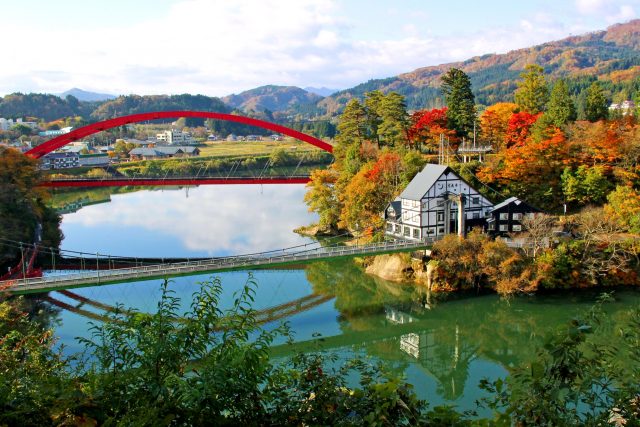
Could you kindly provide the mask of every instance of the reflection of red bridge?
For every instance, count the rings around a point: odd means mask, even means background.
[[[296,138],[330,153],[334,150],[331,145],[317,138],[278,124],[247,117],[223,113],[200,111],[181,110],[179,111],[164,111],[135,114],[107,120],[91,124],[54,138],[30,150],[26,154],[35,158],[39,158],[70,143],[99,132],[128,124],[162,119],[184,117],[202,118],[228,121],[258,127]],[[284,177],[221,178],[194,177],[186,178],[121,178],[58,180],[54,182],[43,183],[43,185],[55,187],[66,186],[74,187],[85,186],[113,186],[136,185],[189,185],[212,184],[263,184],[304,183],[308,182],[308,177]]]

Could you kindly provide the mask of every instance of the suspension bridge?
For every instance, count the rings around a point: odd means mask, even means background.
[[[15,294],[40,293],[63,289],[119,283],[196,274],[200,273],[273,268],[285,265],[345,257],[352,257],[426,249],[434,241],[427,240],[423,241],[392,241],[346,246],[321,246],[319,242],[302,245],[304,249],[289,250],[285,249],[259,253],[179,262],[168,262],[124,268],[112,268],[111,258],[95,256],[95,269],[72,274],[56,275],[44,275],[40,277],[29,277],[29,271],[18,278],[0,281],[0,289]]]
[[[272,176],[250,177],[218,177],[195,176],[191,177],[170,177],[162,178],[140,177],[106,177],[97,179],[95,178],[56,178],[41,182],[39,186],[46,187],[99,187],[122,186],[185,186],[208,185],[239,184],[305,184],[310,181],[309,176]]]

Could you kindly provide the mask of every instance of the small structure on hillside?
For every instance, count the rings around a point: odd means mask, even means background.
[[[463,237],[473,226],[485,226],[485,218],[493,207],[493,204],[453,171],[450,167],[444,165],[428,164],[414,178],[400,195],[385,208],[384,216],[386,223],[386,234],[391,237],[412,240],[434,240],[453,232]]]
[[[497,236],[505,236],[511,233],[515,233],[523,231],[522,220],[528,217],[530,218],[542,211],[515,197],[511,197],[493,207],[490,211],[487,220],[487,231],[491,234]]]
[[[197,147],[185,146],[171,146],[173,147],[161,146],[163,147],[145,148],[136,148],[130,151],[129,155],[132,160],[146,160],[179,157],[192,157],[200,155],[200,151]]]

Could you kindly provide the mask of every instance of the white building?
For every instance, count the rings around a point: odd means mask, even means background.
[[[454,232],[463,235],[474,226],[484,226],[485,218],[493,207],[492,203],[461,178],[449,167],[442,165],[428,164],[414,178],[405,189],[402,194],[387,206],[384,214],[386,222],[386,234],[393,237],[411,240],[420,240],[435,239]]]
[[[634,113],[635,107],[636,107],[634,102],[630,100],[626,100],[621,103],[612,103],[609,107],[610,112],[615,112],[620,111],[623,116],[629,115],[629,114],[633,115]]]
[[[23,119],[19,118],[15,120],[11,119],[0,118],[0,130],[5,131],[9,130],[15,126],[19,124],[27,126],[33,129],[37,129],[39,125],[35,122],[23,121]]]
[[[190,133],[184,132],[177,130],[173,129],[171,130],[165,131],[156,135],[157,142],[161,142],[170,145],[193,145],[197,144],[195,140],[192,137]]]

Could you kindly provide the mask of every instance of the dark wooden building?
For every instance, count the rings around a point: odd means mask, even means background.
[[[488,233],[497,236],[505,236],[511,233],[517,233],[523,231],[522,220],[527,217],[531,217],[541,211],[516,197],[511,197],[493,207],[487,219],[487,229]]]

